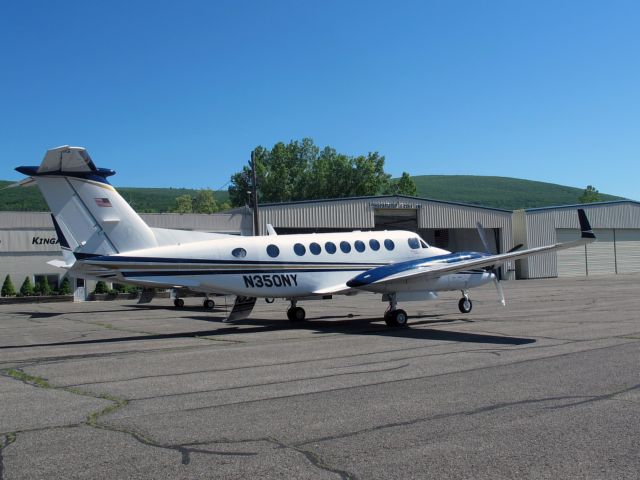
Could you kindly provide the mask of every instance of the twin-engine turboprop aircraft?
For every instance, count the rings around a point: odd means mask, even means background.
[[[293,321],[305,320],[305,310],[296,304],[302,300],[368,291],[382,294],[389,306],[383,317],[389,326],[404,326],[409,316],[397,306],[398,301],[435,299],[438,291],[462,291],[459,310],[467,314],[473,307],[467,290],[494,281],[503,305],[504,297],[495,269],[505,261],[586,244],[596,240],[584,212],[578,209],[581,238],[575,241],[521,250],[517,247],[510,252],[494,255],[487,252],[451,252],[430,246],[415,233],[408,231],[356,231],[348,233],[278,235],[270,228],[270,235],[250,237],[154,228],[149,227],[106,180],[115,171],[96,167],[84,148],[64,146],[49,150],[40,166],[15,168],[29,177],[20,184],[36,182],[50,208],[65,260],[53,263],[76,274],[151,287],[185,287],[199,292],[236,295],[236,303],[229,319],[245,318],[251,311],[257,298],[285,298],[291,302],[286,316]]]

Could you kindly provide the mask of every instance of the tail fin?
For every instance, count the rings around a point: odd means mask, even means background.
[[[41,165],[37,167],[24,166],[16,168],[17,171],[34,178],[44,197],[54,217],[56,230],[60,238],[64,240],[70,250],[78,257],[85,255],[106,255],[157,246],[157,241],[152,231],[146,224],[108,182],[106,178],[116,173],[112,170],[97,168],[84,148],[64,146],[48,150]]]

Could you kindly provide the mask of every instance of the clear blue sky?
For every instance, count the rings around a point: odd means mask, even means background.
[[[13,166],[39,164],[46,149],[64,144],[86,146],[97,165],[117,169],[116,186],[222,187],[246,161],[252,147],[311,136],[317,144],[355,155],[377,150],[385,156],[388,173],[502,175],[584,187],[591,183],[601,191],[640,200],[640,2],[635,1],[387,1],[108,1],[3,1],[0,12],[0,132],[2,179],[20,179]]]

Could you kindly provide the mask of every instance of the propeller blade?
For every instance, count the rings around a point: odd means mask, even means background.
[[[480,222],[477,222],[476,225],[480,239],[483,245],[485,253],[492,253],[491,249],[489,248],[489,244],[487,240],[486,233],[486,232],[483,226]]]
[[[498,294],[498,299],[502,306],[505,306],[506,304],[504,293],[501,282],[498,278],[494,273],[494,278],[493,280],[497,290]]]

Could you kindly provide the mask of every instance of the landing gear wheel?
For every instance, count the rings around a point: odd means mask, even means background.
[[[407,326],[408,317],[405,311],[401,309],[397,309],[386,313],[384,319],[387,326],[394,327],[402,327]]]
[[[215,302],[213,300],[209,299],[205,299],[203,302],[203,306],[204,308],[209,310],[213,310],[215,306]]]
[[[305,317],[306,317],[306,313],[304,309],[300,307],[293,307],[288,309],[287,314],[288,319],[293,322],[299,322],[304,321]]]
[[[184,300],[180,298],[176,298],[175,300],[174,298],[174,305],[176,308],[180,308],[184,307]]]
[[[469,299],[464,297],[459,300],[458,307],[461,313],[469,313],[472,309],[472,301]]]

